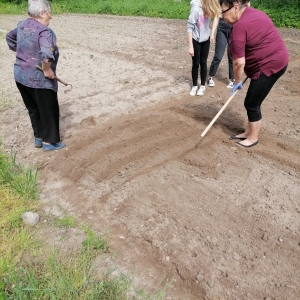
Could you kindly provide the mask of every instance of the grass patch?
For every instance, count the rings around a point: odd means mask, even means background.
[[[26,200],[31,199],[37,200],[37,192],[36,188],[37,178],[37,168],[29,168],[25,169],[22,165],[16,163],[16,154],[11,151],[9,159],[2,151],[0,154],[0,182],[2,185],[11,187],[14,192],[21,198]]]
[[[109,248],[109,246],[106,240],[101,236],[96,236],[94,232],[90,229],[87,229],[86,232],[86,239],[83,243],[84,249],[88,251],[95,250],[100,250],[105,253],[108,252]]]
[[[6,299],[20,299],[24,300],[39,299],[96,299],[126,299],[126,292],[132,282],[125,276],[120,276],[117,278],[111,279],[105,276],[99,281],[92,278],[92,273],[93,270],[92,265],[93,254],[88,251],[79,251],[81,252],[71,254],[68,259],[62,257],[57,253],[50,254],[45,261],[38,262],[20,266],[17,271],[10,271],[4,279],[4,286],[3,293],[10,297]]]
[[[10,157],[0,151],[0,236],[0,278],[18,263],[24,251],[33,247],[35,244],[31,239],[31,234],[27,228],[23,226],[21,216],[24,212],[37,209],[36,172],[30,168],[26,169],[16,164],[16,156],[11,153]]]
[[[61,218],[55,218],[54,221],[54,226],[59,227],[63,227],[68,228],[75,227],[76,225],[75,219],[73,217],[69,216],[65,216]]]

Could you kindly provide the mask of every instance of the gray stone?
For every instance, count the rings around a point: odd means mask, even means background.
[[[25,224],[32,226],[36,225],[39,221],[40,217],[37,213],[30,212],[26,212],[22,214],[22,219]]]

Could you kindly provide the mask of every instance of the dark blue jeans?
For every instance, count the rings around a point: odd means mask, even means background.
[[[218,68],[223,57],[226,47],[229,43],[229,41],[231,29],[230,25],[226,24],[222,19],[220,19],[217,31],[215,45],[215,51],[213,59],[211,63],[210,69],[209,72],[209,77],[211,77],[215,76]],[[234,78],[233,65],[232,59],[229,52],[229,48],[227,46],[227,54],[229,69],[229,79],[233,80]]]
[[[192,74],[193,86],[197,86],[199,67],[200,64],[200,71],[201,85],[205,85],[207,73],[207,60],[209,52],[210,42],[210,38],[206,41],[199,43],[195,40],[193,39],[194,52],[194,56],[192,58]]]

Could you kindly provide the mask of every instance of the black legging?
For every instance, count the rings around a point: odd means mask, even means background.
[[[192,58],[192,74],[193,86],[197,86],[198,80],[199,64],[200,66],[200,71],[201,85],[205,85],[206,78],[207,74],[207,60],[209,52],[210,44],[210,38],[206,41],[199,43],[195,40],[193,38],[194,55]]]
[[[285,66],[282,70],[268,77],[262,72],[257,80],[251,80],[246,96],[244,103],[244,105],[247,111],[248,119],[250,122],[254,122],[258,121],[262,119],[261,109],[261,105],[264,100],[269,93],[273,86],[280,77],[286,72],[287,66]]]

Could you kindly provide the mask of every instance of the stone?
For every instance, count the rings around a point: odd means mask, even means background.
[[[22,214],[22,219],[25,224],[32,226],[36,225],[39,221],[40,220],[40,216],[36,213],[30,212],[26,212]]]

